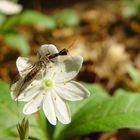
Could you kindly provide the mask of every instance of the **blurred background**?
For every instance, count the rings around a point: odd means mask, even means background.
[[[111,96],[115,90],[119,88],[123,88],[134,91],[139,91],[140,79],[137,78],[140,71],[140,0],[67,0],[19,0],[12,0],[7,2],[6,0],[0,0],[0,79],[8,83],[10,83],[17,73],[15,62],[18,56],[30,56],[35,55],[39,47],[43,44],[55,44],[59,49],[64,48],[69,48],[69,52],[71,56],[78,55],[82,55],[84,58],[84,64],[77,78],[78,81],[90,83],[95,83],[101,85]],[[87,135],[74,137],[68,139],[71,140],[140,140],[140,131],[132,129],[120,129],[104,133],[92,133]]]

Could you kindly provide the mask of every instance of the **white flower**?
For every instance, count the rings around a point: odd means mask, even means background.
[[[1,12],[7,15],[17,14],[18,13],[22,10],[22,6],[13,2],[6,0],[0,0],[0,12]]]
[[[78,74],[78,73],[81,68],[83,60],[84,59],[80,56],[76,56],[70,59],[67,59],[61,62],[57,60],[57,63],[49,63],[45,73],[43,77],[37,78],[27,87],[22,92],[18,97],[18,101],[20,101],[29,102],[24,106],[23,111],[23,113],[28,115],[38,111],[41,107],[42,107],[46,117],[51,124],[56,125],[58,119],[61,123],[66,124],[70,123],[71,119],[71,115],[69,107],[65,101],[65,100],[74,101],[81,100],[88,97],[90,93],[87,89],[83,87],[80,83],[71,80]],[[24,66],[24,69],[28,67],[29,63],[28,60],[21,57],[20,56],[17,60],[17,67],[20,73]],[[46,48],[53,48],[51,52],[52,55],[54,52],[58,52],[55,46],[46,46],[46,44],[44,48],[43,47],[41,48],[43,51],[45,47]],[[15,98],[14,87],[18,85],[16,82],[13,87],[13,85],[12,84],[11,91],[11,95],[14,100]]]

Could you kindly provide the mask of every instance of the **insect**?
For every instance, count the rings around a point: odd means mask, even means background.
[[[23,83],[24,85],[27,81],[28,83],[35,75],[36,77],[36,75],[41,69],[46,67],[49,62],[53,59],[59,56],[66,55],[67,55],[68,51],[69,50],[65,48],[61,50],[57,53],[56,53],[49,55],[47,54],[41,58],[40,59],[40,60],[36,62],[33,66],[32,70],[25,76]]]
[[[29,67],[22,72],[23,73],[25,73],[23,77],[22,78],[19,74],[17,77],[18,77],[18,81],[17,79],[13,81],[12,86],[15,82],[19,82],[16,84],[19,85],[15,87],[15,91],[16,93],[15,98],[17,101],[19,94],[20,96],[20,94],[33,80],[38,74],[41,70],[45,69],[49,62],[53,62],[53,59],[58,57],[59,56],[67,55],[68,53],[68,49],[65,48],[61,50],[58,53],[50,54],[43,52],[44,55],[42,57],[41,54],[39,60]],[[17,91],[19,92],[16,92]]]

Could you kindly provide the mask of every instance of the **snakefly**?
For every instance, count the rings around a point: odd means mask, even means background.
[[[18,97],[23,90],[30,84],[39,73],[42,70],[46,68],[49,62],[53,62],[53,59],[57,58],[59,56],[67,55],[68,53],[68,49],[65,48],[56,53],[50,54],[50,51],[49,53],[47,52],[41,51],[43,52],[39,53],[39,60],[33,64],[22,71],[22,72],[24,76],[21,76],[19,73],[11,85],[11,88],[13,87],[16,94],[15,95],[15,99],[18,100]],[[17,83],[15,87],[13,85],[15,84],[13,83]],[[46,47],[49,46],[48,44]]]

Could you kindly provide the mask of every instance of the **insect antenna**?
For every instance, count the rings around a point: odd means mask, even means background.
[[[77,38],[75,38],[68,48],[69,49],[73,47],[74,45],[78,43],[78,42]],[[71,57],[74,62],[75,60],[74,58],[69,51],[68,52],[69,56]],[[76,61],[75,64],[75,65],[79,65]]]
[[[69,50],[69,49],[73,47],[77,40],[75,38],[70,45],[68,47],[61,50],[60,51],[58,54],[59,55],[66,55],[69,54],[72,58],[72,55],[70,55]]]
[[[75,38],[68,47],[67,50],[70,50],[77,42],[77,38]],[[71,55],[69,51],[68,52],[69,56],[74,60],[72,55]]]
[[[75,44],[77,43],[77,38],[75,38],[68,47],[67,50],[71,50],[69,49],[72,48],[74,45]]]

